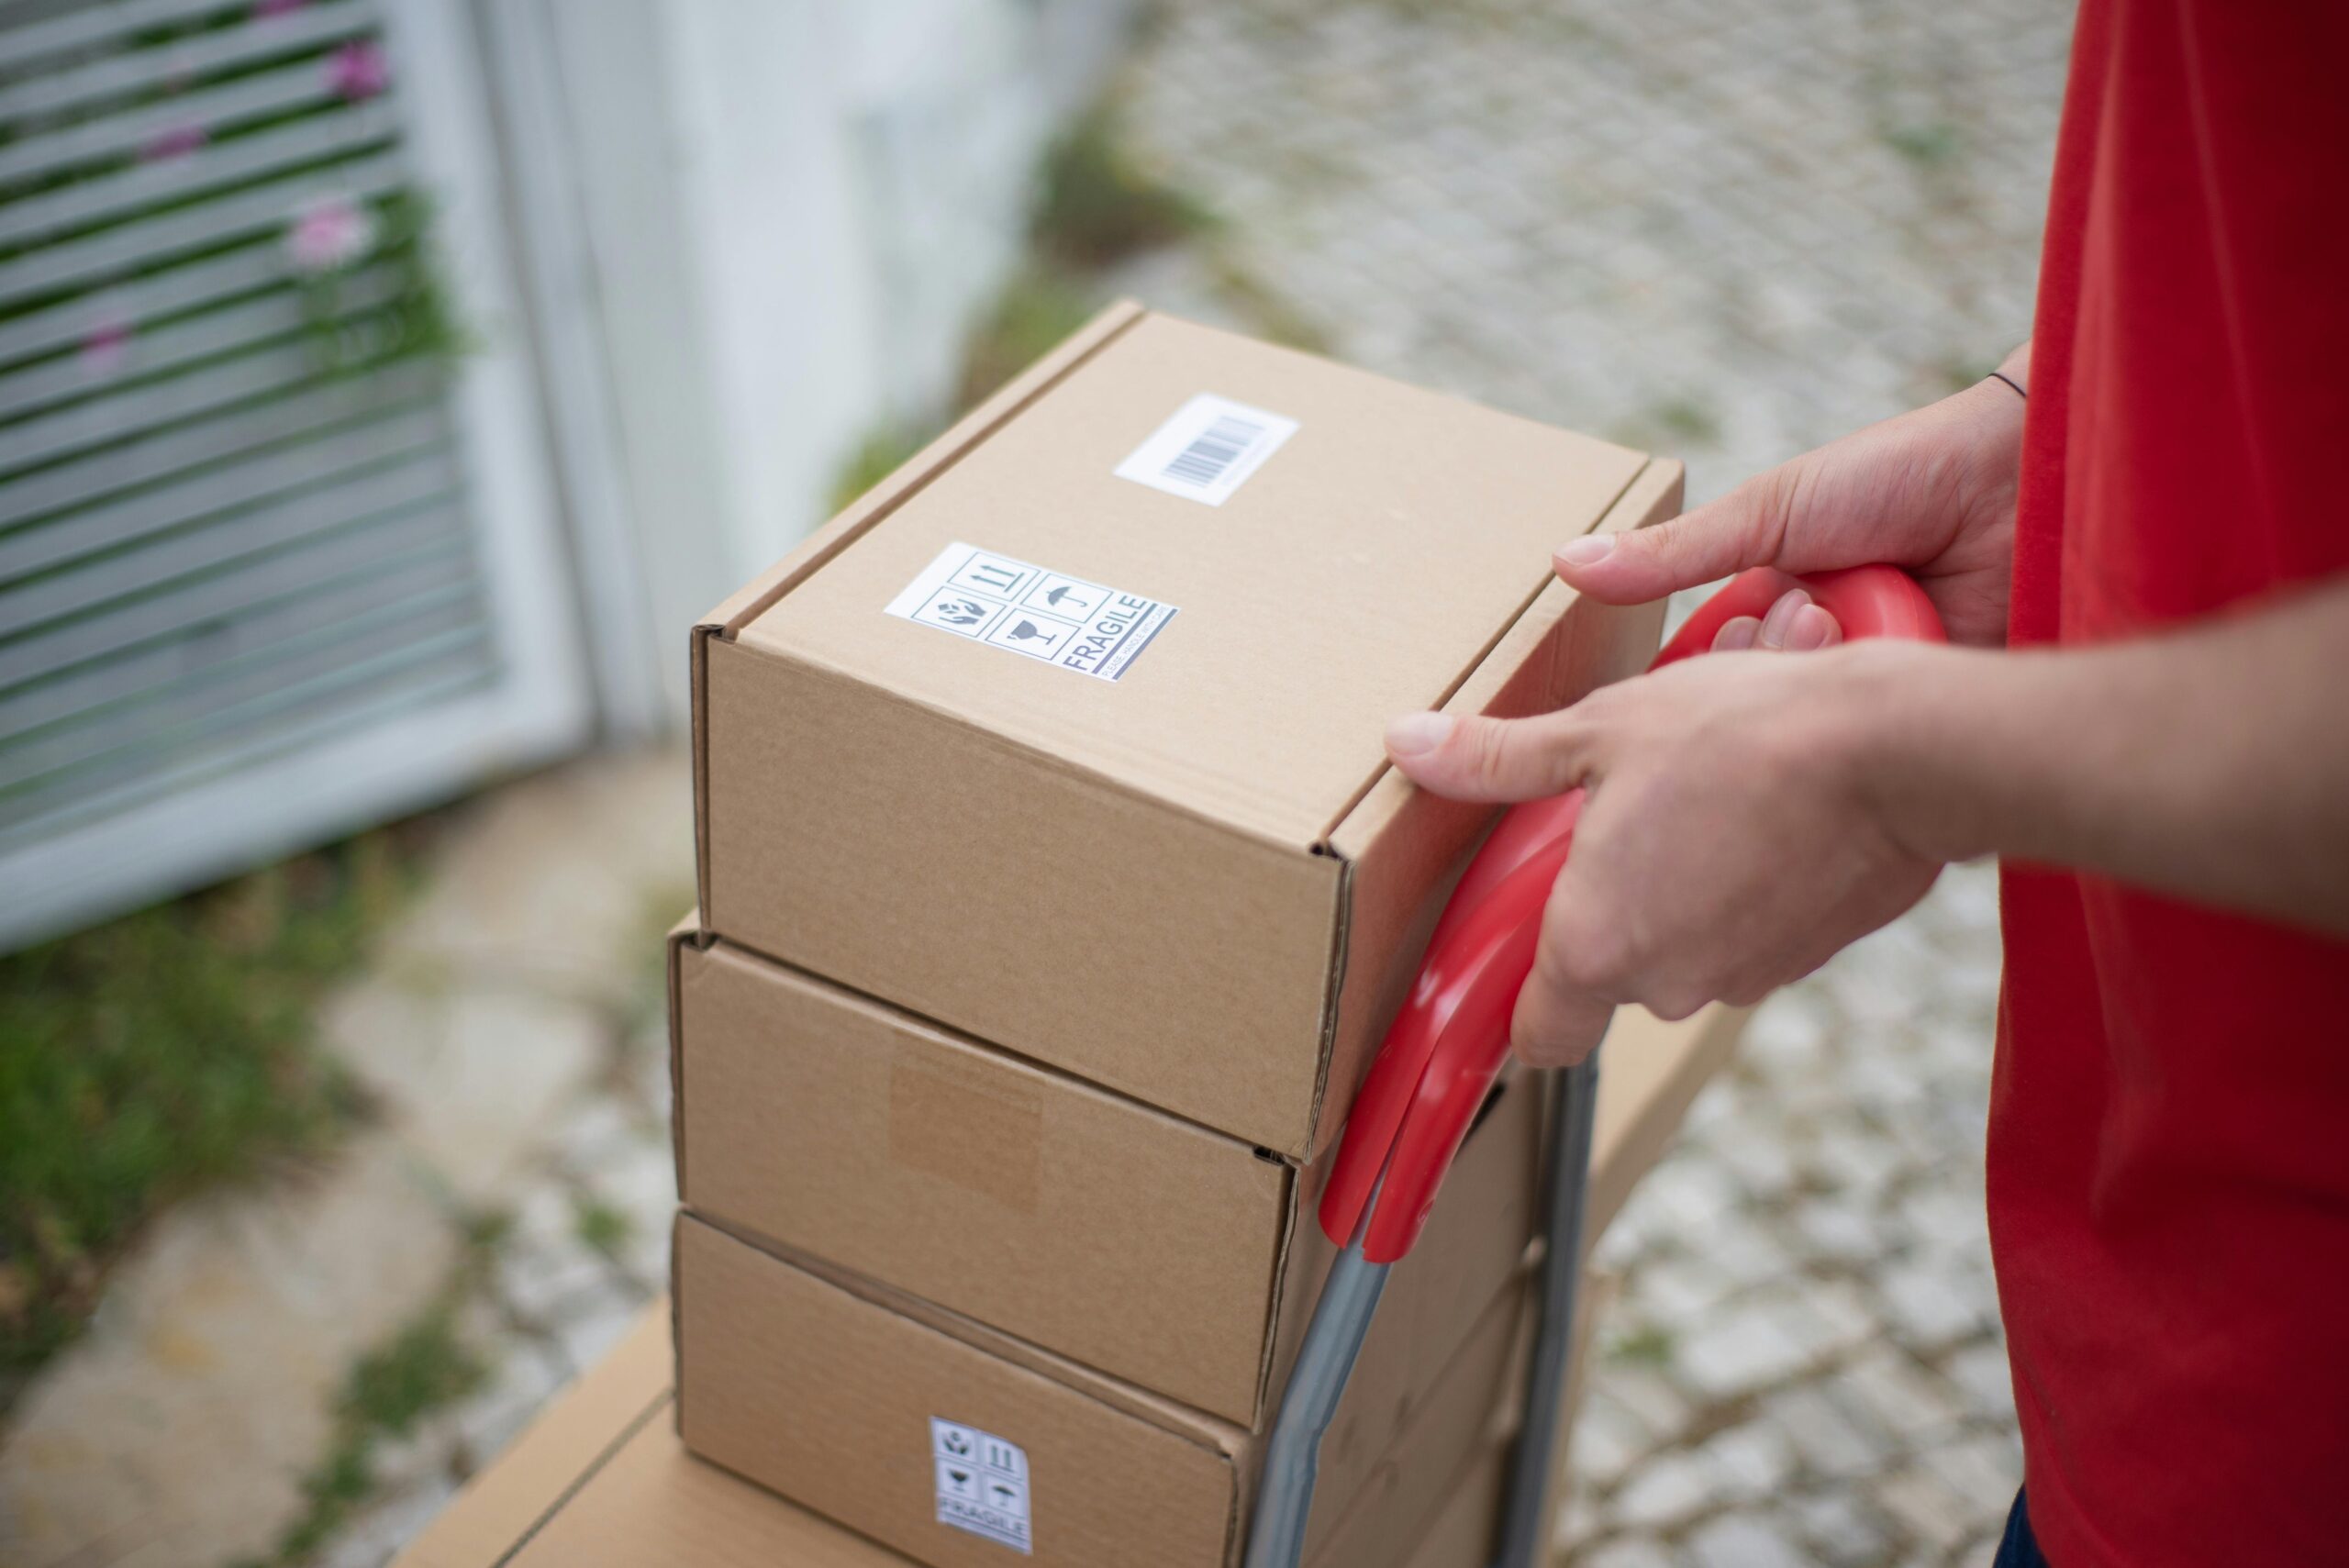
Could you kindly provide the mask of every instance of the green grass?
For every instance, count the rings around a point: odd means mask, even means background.
[[[1720,440],[1720,429],[1717,417],[1709,409],[1690,400],[1671,399],[1657,406],[1651,411],[1656,423],[1672,435],[1685,441],[1712,443]]]
[[[410,1436],[429,1418],[480,1388],[489,1371],[457,1329],[458,1309],[478,1286],[505,1232],[505,1221],[495,1216],[474,1223],[460,1263],[429,1307],[412,1322],[360,1360],[348,1373],[334,1409],[332,1443],[325,1459],[302,1479],[304,1508],[265,1557],[247,1560],[236,1568],[295,1568],[314,1557],[375,1495],[374,1460],[379,1444]]]
[[[1669,1331],[1653,1325],[1646,1325],[1620,1337],[1609,1349],[1609,1358],[1613,1361],[1661,1367],[1669,1365],[1674,1359],[1675,1340]]]
[[[313,1050],[312,1016],[322,991],[357,964],[373,935],[410,890],[420,825],[379,830],[0,961],[0,1409],[5,1409],[33,1369],[77,1333],[95,1305],[106,1267],[143,1222],[169,1202],[213,1184],[250,1176],[277,1159],[321,1151],[362,1109],[353,1084]]]
[[[1957,128],[1944,120],[1887,128],[1880,133],[1887,145],[1903,159],[1924,169],[1938,169],[1954,161],[1963,150],[1963,139]]]
[[[1085,324],[1098,310],[1100,301],[1081,278],[1047,265],[1030,265],[1013,277],[965,342],[957,408],[973,406]]]
[[[835,480],[829,504],[832,514],[843,510],[920,450],[930,437],[894,424],[871,431],[851,453]]]
[[[608,1257],[616,1252],[631,1234],[629,1218],[624,1212],[599,1199],[584,1198],[576,1202],[573,1214],[575,1234],[582,1243]]]
[[[1188,240],[1213,227],[1215,219],[1202,204],[1167,183],[1134,157],[1121,131],[1114,104],[1104,103],[1082,117],[1051,148],[1039,172],[1039,193],[1031,216],[1031,239],[1042,259],[1076,271],[1096,270],[1141,252]]]

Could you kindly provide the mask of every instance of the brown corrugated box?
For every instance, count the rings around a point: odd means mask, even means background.
[[[857,1274],[838,1252],[781,1256],[772,1238],[734,1239],[689,1218],[681,1221],[677,1263],[684,1432],[694,1450],[946,1568],[1000,1549],[936,1523],[928,1470],[897,1462],[904,1441],[926,1441],[930,1416],[1005,1436],[1030,1449],[1038,1471],[1084,1476],[1083,1490],[1037,1497],[1041,1562],[1220,1563],[1236,1542],[1257,1442],[1248,1429],[1008,1334],[1000,1319],[979,1320]],[[1324,1508],[1342,1507],[1426,1404],[1496,1301],[1531,1259],[1544,1100],[1530,1075],[1511,1075],[1464,1145],[1419,1248],[1397,1267],[1324,1447]],[[1175,1221],[1197,1207],[1197,1151],[1179,1143],[1169,1163],[1080,1146],[1070,1180],[1116,1210],[1108,1223],[1050,1215],[1037,1243],[1052,1255],[1033,1281],[1047,1301],[1057,1281],[1084,1301],[1061,1267],[1101,1270],[1070,1251],[1110,1252],[1128,1273],[1096,1307],[1095,1341],[1129,1350],[1148,1346],[1151,1330],[1119,1318],[1148,1307],[1141,1286],[1204,1266],[1183,1252],[1202,1241]],[[1276,1275],[1294,1275],[1280,1376],[1332,1252],[1308,1212],[1288,1214],[1287,1261],[1265,1254]],[[1114,1111],[1109,1136],[1145,1144],[1152,1136],[1211,1137],[1129,1102],[1052,1106],[1055,1119]],[[908,1209],[886,1225],[847,1219],[832,1240],[859,1253],[887,1252]],[[1218,1283],[1269,1318],[1271,1279]],[[854,1191],[827,1184],[818,1208],[856,1202]],[[1108,1102],[1102,1091],[1064,1082],[1053,1092]],[[1194,1284],[1176,1284],[1208,1309],[1227,1310]],[[1163,1510],[1143,1528],[1130,1528],[1135,1507]],[[975,1066],[998,1076],[1008,1070],[991,1051]],[[1234,1144],[1230,1157],[1284,1173]],[[1020,1268],[977,1271],[1016,1284]],[[680,1103],[691,1126],[693,1091]]]
[[[818,1258],[1252,1430],[1304,1326],[1295,1303],[1309,1306],[1333,1254],[1312,1218],[1327,1162],[1303,1171],[1227,1136],[970,1040],[905,1013],[686,929],[671,939],[681,1200],[719,1224]],[[1542,1100],[1528,1084],[1509,1088],[1470,1140],[1420,1245],[1389,1285],[1383,1332],[1416,1336],[1419,1358],[1441,1354],[1516,1266],[1538,1222]]]
[[[1526,1316],[1502,1380],[1503,1400],[1493,1406],[1474,1397],[1474,1377],[1441,1386],[1360,1488],[1330,1535],[1314,1550],[1317,1562],[1334,1567],[1374,1562],[1397,1540],[1418,1542],[1412,1561],[1459,1562],[1483,1568],[1489,1562],[1515,1436],[1520,1430],[1535,1317]],[[1586,1273],[1574,1345],[1569,1353],[1554,1463],[1563,1472],[1571,1428],[1581,1400],[1586,1351],[1614,1295],[1615,1282],[1609,1274]],[[1467,1456],[1450,1466],[1424,1462],[1435,1453]]]
[[[398,1568],[905,1568],[907,1559],[686,1454],[674,1429],[670,1326],[663,1312],[559,1401],[399,1558]],[[1743,1015],[1717,1006],[1677,1025],[1625,1008],[1611,1029],[1595,1135],[1588,1234],[1599,1235],[1641,1174],[1658,1158],[1696,1093],[1730,1053]],[[1409,1560],[1408,1568],[1483,1568],[1505,1472],[1500,1450],[1487,1450],[1444,1485],[1442,1508]],[[1325,1562],[1335,1563],[1356,1528],[1352,1515],[1340,1520]],[[1603,1307],[1604,1291],[1593,1291],[1579,1326],[1584,1345]],[[1380,1484],[1374,1478],[1356,1488],[1357,1509]]]
[[[911,1560],[688,1454],[675,1435],[670,1330],[665,1309],[655,1309],[625,1341],[533,1424],[397,1559],[394,1568],[912,1568]],[[1442,1488],[1441,1512],[1422,1527],[1373,1534],[1365,1527],[1391,1517],[1355,1512],[1342,1520],[1315,1568],[1485,1568],[1505,1467],[1506,1443],[1495,1443],[1472,1455]],[[1419,1463],[1408,1449],[1394,1456],[1397,1473],[1442,1475],[1441,1462]],[[1358,1548],[1357,1530],[1371,1538]]]
[[[1035,1473],[1085,1477],[1085,1486],[1035,1493],[1037,1556],[1043,1563],[1219,1565],[1237,1549],[1247,1511],[1256,1440],[1248,1430],[815,1257],[727,1232],[689,1215],[680,1220],[677,1266],[683,1432],[693,1450],[942,1568],[980,1568],[999,1547],[937,1522],[926,1440],[932,1419],[961,1424],[1027,1449]],[[1398,1266],[1322,1450],[1323,1502],[1339,1507],[1369,1483],[1377,1457],[1438,1402],[1443,1376],[1493,1296],[1450,1258],[1448,1212],[1472,1217],[1521,1190],[1542,1107],[1537,1079],[1517,1075],[1471,1137],[1441,1195],[1426,1244]],[[1626,1009],[1611,1035],[1595,1134],[1588,1233],[1602,1231],[1639,1172],[1653,1162],[1693,1095],[1730,1050],[1742,1015],[1716,1006],[1680,1025]],[[1280,1303],[1286,1334],[1300,1331],[1318,1291],[1319,1271]],[[1086,1230],[1093,1245],[1148,1245],[1148,1231]],[[1297,1226],[1301,1241],[1327,1250],[1308,1215]]]
[[[1028,1559],[1039,1568],[1228,1568],[1241,1554],[1260,1438],[843,1274],[820,1274],[813,1260],[785,1261],[686,1215],[677,1222],[676,1278],[679,1429],[689,1450],[936,1568],[985,1568],[1005,1560],[1004,1545],[940,1520],[932,1422],[944,1421],[1008,1440],[1022,1450],[1031,1524]],[[1475,1446],[1478,1421],[1459,1415],[1463,1402],[1481,1412],[1506,1402],[1501,1377],[1518,1337],[1528,1289],[1520,1278],[1452,1338],[1457,1348],[1429,1370],[1422,1420],[1396,1424],[1380,1379],[1354,1381],[1324,1442],[1307,1557],[1308,1563],[1383,1460],[1417,1432],[1432,1465],[1448,1471]],[[1381,1353],[1365,1346],[1365,1367]]]
[[[1488,816],[1415,792],[1386,766],[1379,737],[1391,716],[1421,707],[1515,713],[1551,708],[1642,666],[1653,650],[1660,612],[1583,603],[1547,572],[1550,550],[1582,531],[1640,526],[1677,507],[1679,465],[1128,306],[1109,310],[722,606],[695,634],[695,752],[702,924],[709,931],[1295,1160],[1326,1147],[1396,1004],[1446,881]],[[1218,472],[1246,476],[1215,505],[1118,474],[1204,394],[1295,423],[1294,432]],[[935,569],[942,597],[909,592]]]

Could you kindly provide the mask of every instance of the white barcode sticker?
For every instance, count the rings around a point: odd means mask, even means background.
[[[1028,1456],[1019,1445],[978,1429],[932,1417],[930,1420],[937,1521],[1007,1545],[1027,1555],[1033,1552]]]
[[[1114,683],[1177,611],[1175,606],[959,542],[947,547],[886,606],[887,614]]]
[[[1174,495],[1219,506],[1300,428],[1296,420],[1207,393],[1193,396],[1115,470],[1115,475]]]

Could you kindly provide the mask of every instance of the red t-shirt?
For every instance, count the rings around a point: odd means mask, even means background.
[[[2009,865],[2002,884],[2007,966],[1988,1134],[1988,1217],[2023,1432],[2032,1522],[2054,1568],[2349,1564],[2349,945],[2070,873]],[[2015,643],[2094,643],[2146,632],[2349,569],[2349,6],[2228,0],[2086,0],[2077,23],[2035,323],[2011,617]]]

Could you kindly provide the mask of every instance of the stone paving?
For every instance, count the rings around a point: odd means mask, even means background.
[[[1592,4],[1192,0],[1165,9],[1128,79],[1128,122],[1141,156],[1225,218],[1217,246],[1356,363],[1685,458],[1696,501],[1787,455],[1965,384],[2024,336],[2069,28],[2068,7],[2038,0],[1767,5],[1759,0],[1611,0]],[[1624,1277],[1574,1445],[1578,1477],[1561,1531],[1561,1561],[1584,1568],[1776,1568],[1776,1564],[1987,1564],[2021,1463],[1983,1222],[1981,1150],[1999,955],[1992,872],[1958,867],[1918,910],[1762,1007],[1734,1072],[1698,1101],[1688,1130],[1600,1244],[1600,1259]],[[1154,304],[1230,315],[1178,262],[1156,261],[1121,281]]]

